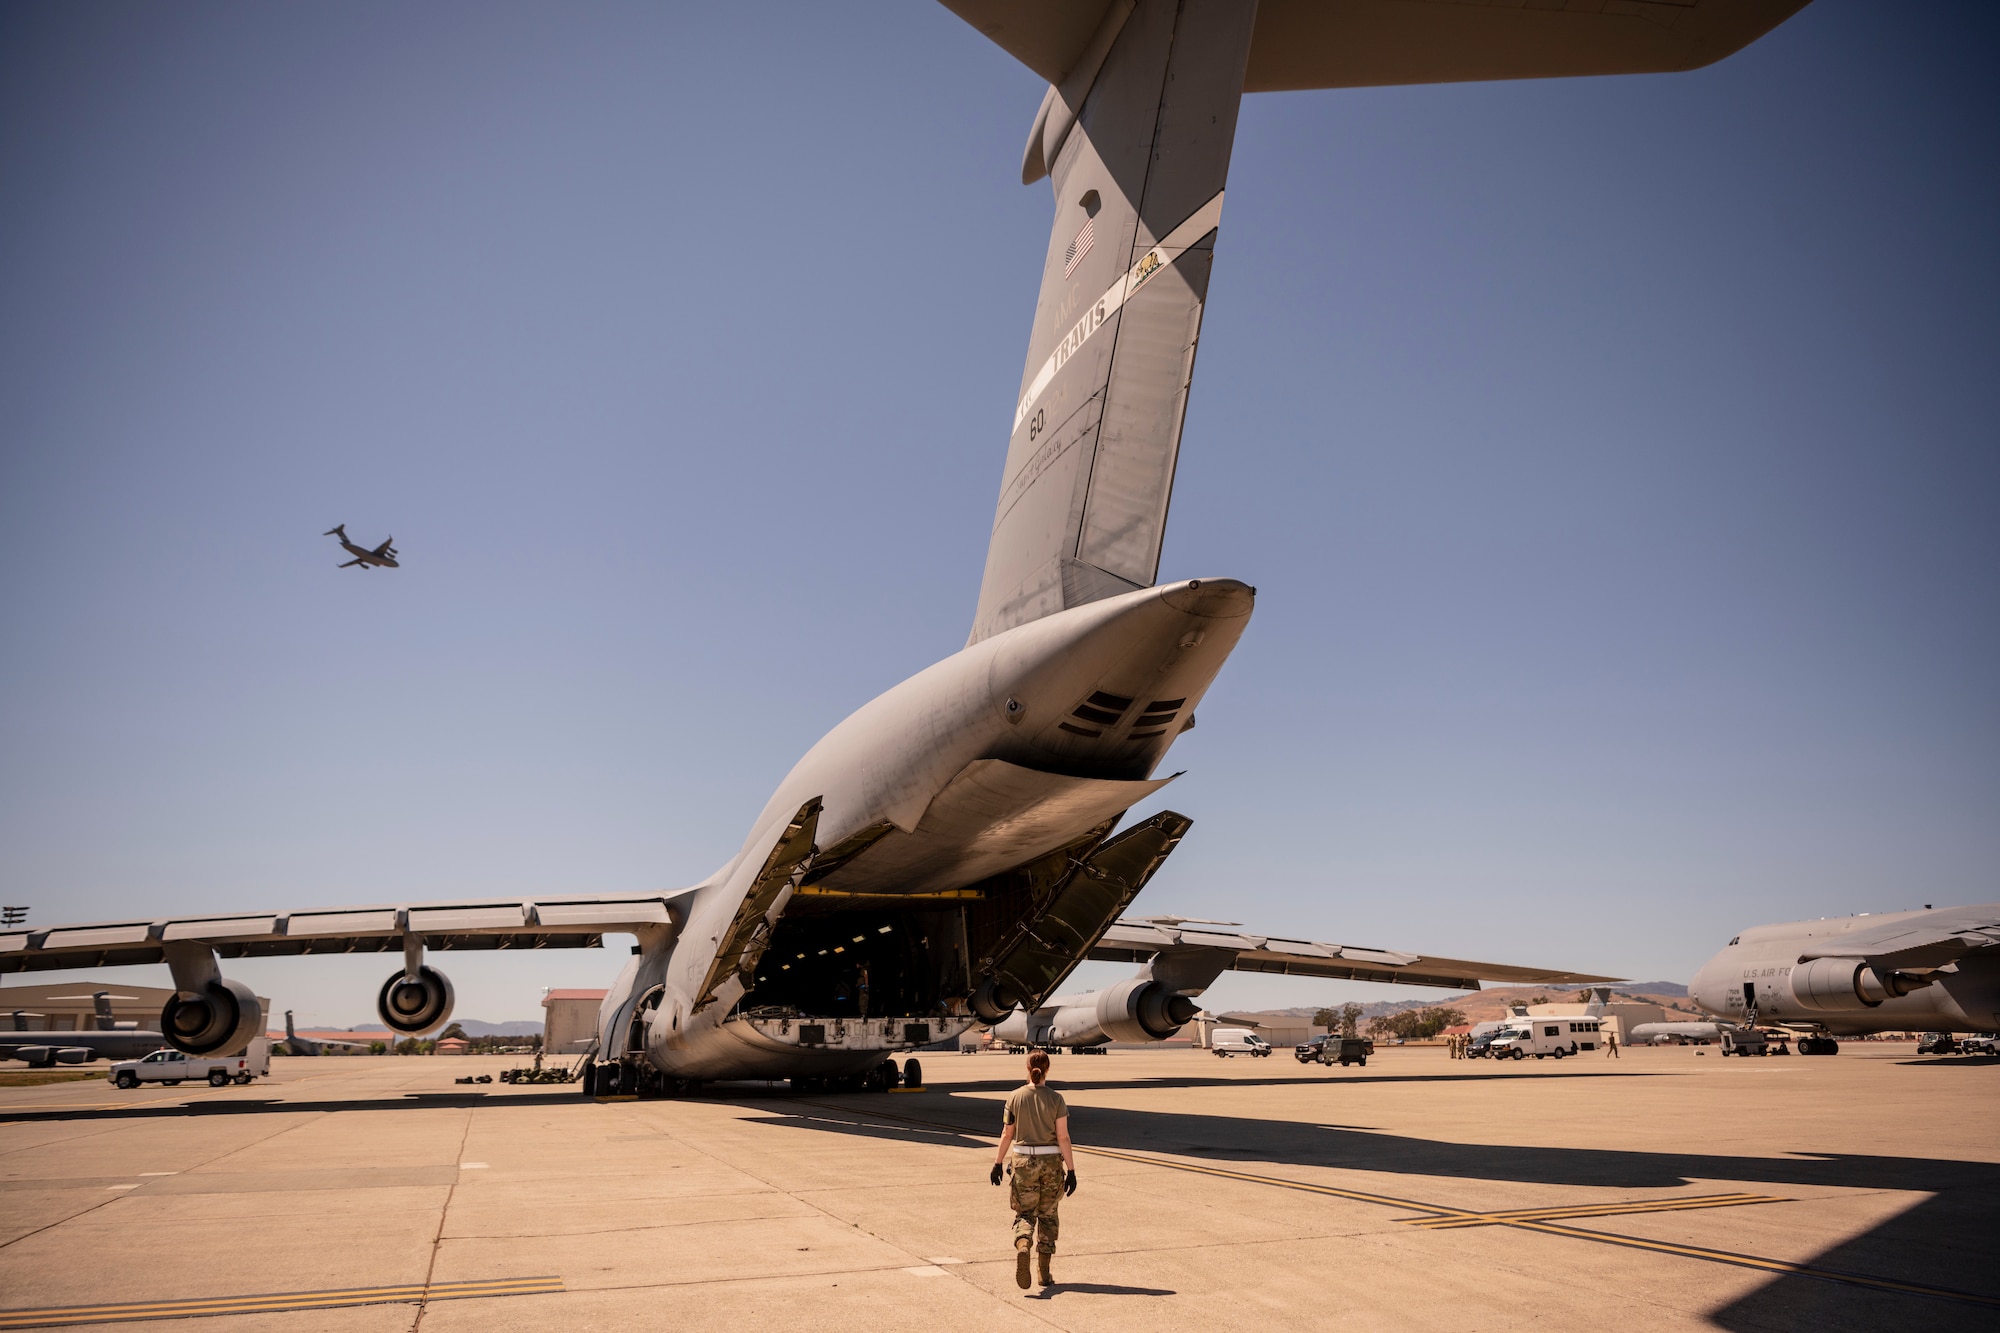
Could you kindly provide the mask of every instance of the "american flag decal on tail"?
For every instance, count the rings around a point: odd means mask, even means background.
[[[1094,218],[1087,218],[1083,226],[1068,246],[1065,255],[1064,279],[1072,275],[1075,269],[1094,244]]]

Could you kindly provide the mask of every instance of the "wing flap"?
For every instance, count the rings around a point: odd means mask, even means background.
[[[490,899],[459,903],[425,903],[283,913],[86,924],[0,933],[0,973],[161,962],[166,942],[205,941],[224,958],[399,950],[405,933],[420,935],[432,950],[598,947],[605,933],[624,932],[671,921],[674,902],[690,890],[663,893],[554,899]]]
[[[1471,990],[1479,989],[1482,981],[1509,984],[1588,984],[1614,981],[1618,978],[1572,971],[1453,959],[1407,952],[1228,932],[1209,928],[1194,930],[1146,920],[1118,920],[1088,954],[1092,961],[1146,962],[1161,954],[1211,954],[1230,959],[1219,969]]]

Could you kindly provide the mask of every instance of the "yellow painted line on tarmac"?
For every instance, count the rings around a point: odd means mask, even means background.
[[[565,1291],[560,1276],[542,1276],[457,1282],[149,1302],[74,1306],[0,1311],[0,1329],[61,1326],[68,1324],[123,1322],[235,1314],[296,1311],[392,1303],[558,1293]]]
[[[1540,1220],[1543,1214],[1563,1212],[1559,1209],[1524,1209],[1510,1215],[1455,1208],[1385,1195],[1116,1150],[1078,1145],[1075,1153],[1397,1208],[1430,1216],[1403,1220],[1437,1229],[1448,1226],[1496,1225],[1711,1262],[1871,1289],[1926,1297],[2000,1310],[2000,1298],[1759,1256],[1567,1226],[1556,1220]],[[851,1114],[929,1125],[987,1138],[994,1137],[962,1126],[848,1106],[826,1106]],[[1685,1201],[1690,1206],[1733,1206],[1754,1201],[1791,1203],[1797,1200],[1740,1196],[1717,1202],[1727,1196],[1699,1196],[1708,1202]],[[1623,1212],[1672,1211],[1666,1207],[1646,1208],[1643,1203],[1667,1204],[1684,1201],[1663,1200],[1621,1206]]]
[[[1516,1221],[1565,1219],[1704,1209],[1797,1201],[1789,1198],[1738,1193],[1734,1194],[1586,1204],[1485,1213],[1473,1216],[1436,1216],[1398,1219],[1406,1224],[1429,1230],[1441,1230],[1475,1226],[1498,1225]]]

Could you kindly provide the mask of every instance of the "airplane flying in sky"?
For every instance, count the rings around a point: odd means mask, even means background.
[[[592,946],[613,931],[639,940],[600,1009],[594,1087],[657,1089],[732,1076],[894,1080],[893,1056],[1043,1007],[1057,986],[1087,956],[1115,956],[1141,964],[1135,977],[1089,1001],[1104,1033],[1170,1033],[1216,965],[1392,981],[1428,975],[1421,955],[1204,932],[1118,918],[1185,837],[1192,820],[1167,810],[1118,830],[1126,811],[1174,781],[1159,771],[1248,624],[1257,589],[1228,576],[1155,583],[1241,98],[1248,91],[1690,70],[1727,56],[1791,15],[1804,0],[1685,0],[1647,13],[1375,0],[946,0],[949,8],[1049,82],[1023,151],[1022,182],[1050,181],[1053,217],[984,570],[966,646],[858,709],[805,753],[753,821],[738,853],[697,886],[669,892],[180,917],[0,933],[0,971],[166,961],[178,992],[162,1016],[170,1042],[194,1054],[240,1049],[257,1028],[254,998],[220,972],[220,958],[362,950],[403,954],[377,997],[381,1019],[397,1033],[430,1032],[451,1013],[453,990],[426,950]],[[1447,963],[1455,987],[1487,977],[1556,983],[1608,980],[1579,973]]]
[[[345,533],[343,523],[321,535],[336,535],[344,549],[355,558],[340,564],[341,568],[357,566],[365,569],[376,566],[395,568],[399,567],[392,536],[375,548],[366,548],[353,543]]]
[[[1835,1036],[1891,1031],[2000,1032],[2000,902],[1974,906],[1872,914],[1758,926],[1742,931],[1696,973],[1688,992],[1704,1010],[1751,1025],[1762,1022],[1812,1033],[1797,1044],[1800,1054],[1835,1054]]]

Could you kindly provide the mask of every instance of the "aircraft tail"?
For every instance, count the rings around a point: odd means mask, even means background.
[[[102,990],[93,992],[93,1006],[98,1025],[101,1029],[112,1030],[116,1025],[116,1019],[110,1000],[110,992]]]
[[[344,524],[339,524],[333,529],[329,530],[321,535],[334,535],[340,538],[344,542],[348,539],[345,531]]]
[[[1158,564],[1256,7],[1238,0],[1115,0],[1069,72],[1046,95],[1024,157],[1023,180],[1051,177],[1055,215],[971,641],[1057,611],[1152,584]]]

